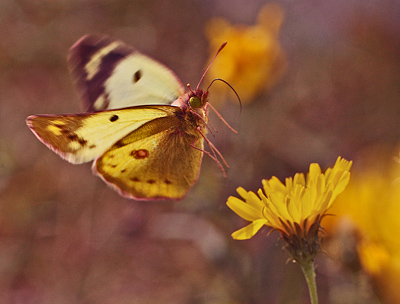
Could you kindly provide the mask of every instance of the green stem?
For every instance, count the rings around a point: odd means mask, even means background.
[[[299,263],[302,269],[304,275],[306,279],[309,291],[311,302],[311,304],[318,304],[318,298],[317,291],[315,270],[314,263],[311,259],[307,261],[303,261],[302,263]]]

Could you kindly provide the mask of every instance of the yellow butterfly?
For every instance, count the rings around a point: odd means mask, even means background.
[[[69,162],[77,164],[94,160],[93,171],[123,196],[136,199],[180,199],[185,196],[188,190],[197,180],[204,152],[204,142],[207,129],[208,89],[204,91],[198,88],[186,92],[181,82],[171,70],[120,41],[108,37],[84,36],[69,51],[69,63],[78,86],[83,93],[83,100],[88,113],[61,115],[32,115],[27,118],[27,124],[40,141]],[[211,145],[212,154],[205,152],[215,159],[217,150]]]

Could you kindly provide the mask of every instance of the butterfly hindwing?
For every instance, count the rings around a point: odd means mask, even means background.
[[[87,35],[81,38],[70,50],[68,59],[72,74],[76,81],[77,85],[82,92],[82,98],[85,110],[90,111],[96,111],[121,108],[138,105],[151,104],[170,104],[180,96],[184,94],[185,90],[180,80],[170,69],[153,59],[142,54],[133,48],[120,41],[104,36]]]
[[[27,118],[27,124],[39,139],[63,158],[75,164],[91,161],[99,157],[115,143],[139,127],[152,120],[170,115],[174,115],[177,107],[160,105],[156,107],[148,106],[141,106],[130,108],[82,114],[64,115],[35,115]]]
[[[203,153],[203,139],[199,134],[191,135],[182,131],[181,122],[175,115],[153,120],[134,131],[116,143],[94,163],[94,170],[107,182],[123,195],[133,198],[163,199],[167,198],[176,199],[183,197],[193,183],[197,180]]]

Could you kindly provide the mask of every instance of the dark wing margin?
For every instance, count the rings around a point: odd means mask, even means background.
[[[71,73],[82,95],[83,106],[85,111],[97,111],[107,109],[108,103],[107,98],[108,98],[105,86],[105,82],[111,75],[114,69],[119,62],[131,54],[135,52],[134,48],[118,40],[113,39],[107,36],[86,35],[76,42],[71,48],[68,55],[68,61]],[[99,107],[99,100],[103,100]],[[97,100],[96,108],[93,106]]]

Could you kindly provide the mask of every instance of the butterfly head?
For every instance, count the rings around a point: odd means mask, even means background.
[[[189,86],[190,91],[189,93],[188,100],[188,104],[189,108],[193,109],[197,109],[202,108],[207,104],[208,100],[208,90],[204,91],[200,89],[196,89],[195,91],[192,91]]]

